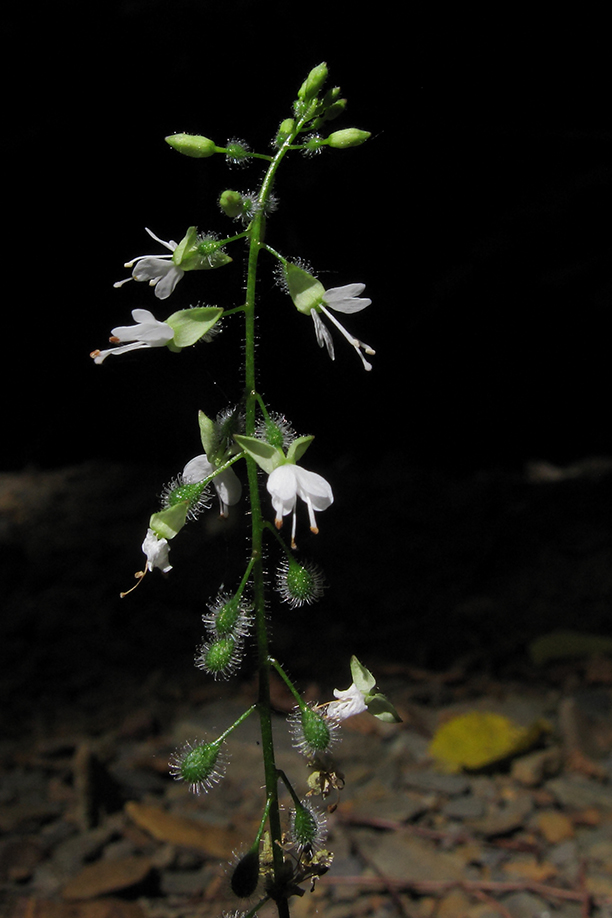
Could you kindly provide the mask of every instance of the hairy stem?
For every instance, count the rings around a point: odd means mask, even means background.
[[[257,467],[253,459],[247,456],[247,469],[251,514],[251,556],[253,560],[252,576],[259,679],[258,706],[267,798],[269,802],[268,822],[270,830],[275,886],[280,887],[283,870],[282,834],[278,798],[278,775],[275,762],[270,696],[270,672],[262,548],[264,525],[261,508]],[[255,429],[256,411],[259,398],[256,386],[256,372],[255,351],[257,263],[265,228],[265,208],[270,196],[276,170],[288,148],[288,142],[280,147],[270,165],[263,180],[258,199],[259,209],[253,220],[250,229],[246,299],[244,307],[245,321],[245,366],[246,434],[252,436]],[[290,918],[289,903],[285,897],[279,897],[276,901],[279,918]]]

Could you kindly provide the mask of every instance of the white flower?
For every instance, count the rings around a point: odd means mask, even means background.
[[[120,345],[103,351],[95,350],[90,354],[96,364],[100,364],[111,354],[115,355],[142,348],[159,347],[166,345],[174,336],[174,331],[168,324],[156,320],[150,311],[143,309],[134,309],[131,314],[137,324],[130,326],[117,327],[112,330],[112,335],[109,340],[113,344]],[[120,342],[131,342],[124,344]]]
[[[367,710],[364,695],[353,682],[347,690],[342,690],[334,689],[333,693],[337,701],[331,702],[327,705],[327,716],[337,722],[342,721]]]
[[[226,518],[229,514],[229,507],[235,504],[240,500],[242,489],[242,484],[231,467],[213,477],[212,482],[219,498],[221,516]],[[201,482],[215,472],[216,468],[208,459],[205,453],[189,461],[182,472],[182,481],[186,483]]]
[[[355,349],[367,371],[371,370],[372,366],[365,358],[362,350],[369,355],[375,355],[375,350],[350,334],[329,310],[345,313],[352,313],[360,311],[370,305],[372,301],[368,298],[360,298],[359,294],[366,288],[364,284],[357,283],[329,289],[325,291],[322,302],[317,307],[310,310],[313,319],[317,341],[320,347],[326,346],[331,360],[335,358],[332,336],[319,316],[319,310],[323,312]]]
[[[168,541],[164,538],[159,538],[153,530],[149,528],[142,546],[142,550],[145,554],[147,558],[147,563],[146,567],[150,571],[157,567],[165,573],[171,570],[172,566],[169,562],[169,548]]]
[[[149,255],[139,256],[124,264],[125,268],[133,268],[131,277],[115,283],[114,287],[119,287],[132,279],[139,282],[147,281],[151,286],[155,287],[155,294],[159,299],[164,299],[170,296],[178,282],[184,275],[185,271],[172,261],[173,254],[179,244],[173,240],[167,242],[159,238],[149,229],[145,228],[147,233],[155,240],[168,249],[171,254],[167,255]]]
[[[291,463],[284,463],[272,471],[268,478],[267,488],[272,498],[272,503],[276,513],[275,523],[277,528],[281,528],[284,516],[293,512],[292,539],[292,547],[295,543],[296,515],[295,510],[298,495],[307,505],[310,523],[310,528],[313,533],[318,533],[315,516],[315,511],[321,511],[333,504],[333,495],[331,487],[327,481],[320,475]]]

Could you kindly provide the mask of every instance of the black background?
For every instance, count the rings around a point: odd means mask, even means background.
[[[370,129],[373,138],[359,149],[327,152],[311,161],[297,157],[278,174],[279,211],[270,222],[268,240],[286,255],[305,257],[328,286],[362,280],[373,305],[346,323],[378,351],[370,375],[339,338],[335,365],[316,346],[310,321],[297,314],[261,261],[261,391],[305,433],[316,433],[319,463],[354,450],[371,458],[401,447],[407,463],[473,468],[545,457],[557,462],[611,450],[608,424],[611,152],[609,56],[598,21],[555,18],[555,22],[426,14],[333,3],[324,7],[278,3],[139,0],[96,6],[64,2],[9,19],[9,38],[20,51],[5,109],[7,170],[14,193],[5,230],[5,339],[9,371],[6,385],[4,469],[69,464],[94,457],[141,461],[149,457],[175,471],[198,450],[196,411],[212,413],[238,398],[241,333],[237,322],[213,346],[199,346],[178,357],[164,350],[139,352],[94,366],[88,351],[103,346],[113,325],[130,323],[130,309],[142,305],[158,315],[198,302],[237,305],[244,280],[239,248],[231,268],[184,278],[170,301],[161,304],[144,284],[112,289],[128,258],[156,250],[143,228],[179,240],[189,224],[224,234],[234,229],[215,206],[223,187],[255,188],[261,168],[229,170],[221,157],[200,161],[180,157],[164,143],[164,136],[175,131],[202,132],[218,143],[235,136],[264,151],[309,69],[324,59],[350,104],[337,126]]]

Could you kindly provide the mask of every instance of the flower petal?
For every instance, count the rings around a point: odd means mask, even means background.
[[[365,288],[364,284],[357,283],[333,288],[326,290],[323,298],[325,303],[332,309],[345,313],[352,313],[360,311],[370,305],[372,301],[368,298],[359,298],[358,296]]]

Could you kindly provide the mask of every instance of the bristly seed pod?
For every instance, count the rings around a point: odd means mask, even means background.
[[[210,673],[216,679],[220,678],[228,679],[236,672],[240,665],[242,659],[243,641],[230,635],[201,644],[195,658],[196,667]]]
[[[283,601],[289,604],[291,609],[299,608],[304,605],[309,605],[319,600],[323,594],[327,585],[323,574],[317,565],[308,561],[301,563],[297,562],[293,557],[285,557],[280,564],[276,574],[276,589],[280,594]]]
[[[327,717],[324,711],[315,710],[313,704],[308,704],[302,708],[297,706],[289,716],[288,720],[290,731],[293,737],[293,745],[302,754],[309,757],[328,752],[337,740],[338,723]]]
[[[291,813],[289,836],[293,844],[301,851],[305,851],[310,854],[316,851],[324,843],[327,836],[327,826],[325,817],[313,807],[310,801],[304,799],[301,803],[297,803]]]
[[[240,898],[245,899],[250,898],[255,892],[259,883],[260,869],[259,844],[257,843],[244,855],[240,858],[233,871],[231,878],[231,887],[234,894]]]
[[[205,510],[209,509],[212,503],[210,492],[210,484],[203,481],[197,482],[185,482],[181,474],[165,487],[161,495],[161,501],[163,509],[168,509],[184,502],[188,502],[187,519],[194,520]]]
[[[224,776],[227,764],[228,756],[222,749],[222,742],[217,742],[195,744],[185,743],[182,748],[173,753],[169,762],[169,770],[174,779],[186,781],[189,786],[189,790],[197,794],[208,791]]]
[[[245,601],[239,596],[220,592],[212,603],[208,605],[209,612],[201,617],[208,632],[214,637],[219,638],[232,637],[236,640],[242,639],[249,633],[253,618],[251,614],[252,606]]]

